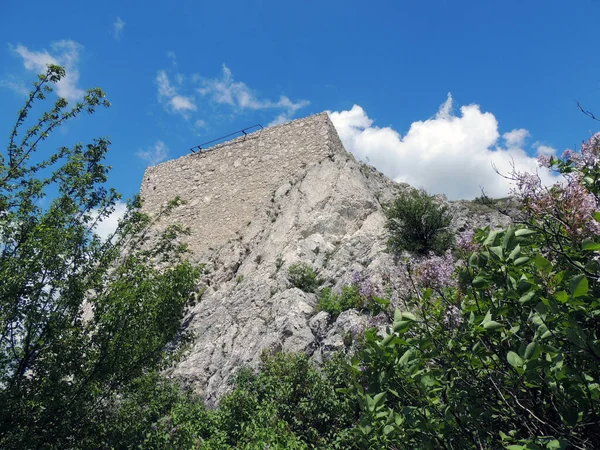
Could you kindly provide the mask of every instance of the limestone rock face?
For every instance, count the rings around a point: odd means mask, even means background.
[[[243,225],[238,218],[235,228],[214,233],[218,238],[213,247],[203,240],[201,245],[191,245],[193,261],[205,264],[202,286],[206,288],[185,319],[184,326],[195,335],[186,357],[169,371],[170,376],[177,377],[203,394],[209,403],[216,403],[221,395],[228,390],[227,379],[242,365],[256,366],[263,351],[307,352],[317,361],[323,360],[331,352],[346,347],[354,329],[365,325],[368,317],[353,310],[344,312],[335,320],[325,312],[315,313],[317,294],[303,292],[288,282],[288,266],[301,261],[313,268],[324,285],[337,289],[350,283],[352,271],[360,270],[376,281],[382,279],[393,265],[392,257],[384,251],[386,246],[385,217],[382,206],[404,190],[411,189],[408,185],[395,183],[371,167],[357,161],[343,149],[335,131],[327,124],[313,127],[317,139],[327,139],[328,149],[322,149],[283,176],[276,174],[261,187],[262,198],[241,192],[243,198],[253,198],[254,210],[250,215],[245,207]],[[474,208],[471,202],[450,202],[455,229],[506,225],[509,219],[491,209],[483,207]],[[190,228],[204,220],[202,202],[185,212]],[[220,212],[219,218],[236,215],[235,205],[228,205],[233,210]],[[319,115],[318,119],[329,122],[326,116]]]

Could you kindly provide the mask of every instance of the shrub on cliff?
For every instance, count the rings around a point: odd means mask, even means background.
[[[302,262],[291,264],[288,270],[288,278],[292,285],[308,293],[312,293],[317,289],[319,282],[316,274],[312,268],[307,264]]]
[[[98,106],[109,106],[101,89],[89,89],[80,102],[71,108],[62,97],[24,131],[28,117],[66,73],[60,66],[49,65],[46,73],[40,76],[18,117],[10,136],[7,151],[0,153],[0,405],[0,448],[100,448],[96,440],[122,397],[135,386],[136,380],[147,372],[161,367],[166,362],[165,347],[177,337],[183,311],[198,275],[196,270],[180,258],[184,249],[175,241],[180,229],[171,226],[150,246],[146,236],[152,220],[140,212],[138,199],[131,201],[124,218],[111,238],[103,241],[91,231],[97,222],[112,213],[119,195],[105,187],[108,169],[103,162],[109,146],[109,140],[100,137],[87,145],[77,144],[72,148],[62,147],[54,153],[42,153],[39,148],[52,131],[83,112],[93,113]],[[169,269],[157,270],[156,263],[169,262]]]
[[[447,207],[439,204],[434,197],[421,190],[412,190],[401,194],[384,209],[387,218],[386,227],[389,231],[388,248],[395,254],[399,254],[404,251],[420,254],[426,254],[432,251],[439,254],[452,247],[454,240],[453,234],[448,230],[452,219]]]

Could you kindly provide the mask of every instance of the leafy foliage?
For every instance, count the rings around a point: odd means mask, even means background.
[[[349,367],[343,355],[338,355],[325,365],[321,374],[311,364],[305,355],[292,355],[279,353],[274,355],[264,354],[259,372],[246,368],[240,370],[233,381],[235,388],[223,398],[218,409],[208,410],[198,398],[180,391],[174,384],[159,378],[154,374],[138,381],[128,396],[120,404],[120,408],[102,443],[106,448],[118,444],[126,448],[165,449],[203,448],[210,449],[271,449],[349,448],[353,438],[349,430],[356,418],[357,406],[355,398],[336,392],[337,388],[347,385]]]
[[[403,250],[419,254],[426,254],[431,251],[440,254],[453,246],[454,238],[448,228],[452,219],[447,207],[436,202],[435,198],[420,190],[414,190],[400,194],[385,210],[387,218],[386,227],[389,231],[390,235],[388,242],[388,249],[398,256]]]
[[[397,311],[388,335],[383,337],[372,330],[366,332],[362,350],[354,362],[355,389],[359,396],[362,413],[358,433],[362,448],[483,448],[536,449],[593,448],[600,439],[600,365],[600,298],[597,226],[592,221],[598,221],[600,171],[598,164],[600,149],[597,141],[586,143],[582,153],[563,160],[553,159],[544,163],[566,177],[566,183],[545,188],[530,175],[514,174],[528,221],[527,225],[500,230],[479,230],[474,237],[478,247],[474,253],[463,253],[465,262],[456,266],[454,283],[446,283],[415,290],[413,301],[404,307],[414,313]]]
[[[316,311],[326,311],[335,318],[342,312],[351,309],[366,310],[372,314],[376,314],[387,309],[390,303],[387,299],[373,295],[367,296],[361,293],[359,285],[349,285],[343,287],[340,293],[333,292],[331,288],[325,288],[321,290],[316,307]]]
[[[288,279],[294,286],[306,292],[314,292],[320,284],[314,271],[307,263],[299,262],[289,266],[288,271]]]
[[[104,187],[108,170],[103,161],[110,142],[102,137],[86,145],[78,144],[71,148],[63,147],[48,156],[39,151],[40,144],[59,126],[83,112],[93,113],[97,107],[109,105],[100,89],[88,90],[82,101],[69,109],[66,100],[61,98],[26,131],[21,131],[36,102],[43,100],[65,73],[61,67],[51,65],[35,85],[11,133],[7,150],[0,157],[0,341],[0,448],[70,448],[93,441],[110,414],[106,407],[148,371],[165,363],[165,347],[177,337],[183,310],[198,274],[181,256],[185,249],[177,243],[178,227],[170,227],[150,245],[147,238],[152,220],[139,211],[140,199],[131,200],[125,217],[112,237],[104,242],[90,231],[97,222],[111,213],[119,197],[117,193]],[[170,268],[159,270],[157,264],[168,263]],[[175,202],[166,208],[165,213],[175,206]]]

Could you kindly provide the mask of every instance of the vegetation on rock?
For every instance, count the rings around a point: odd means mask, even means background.
[[[319,282],[317,275],[311,267],[305,263],[300,262],[289,265],[288,272],[288,278],[292,285],[300,289],[305,292],[310,293],[314,292],[319,287]]]
[[[434,197],[421,190],[412,190],[401,194],[385,209],[387,220],[386,227],[389,231],[390,235],[388,242],[388,247],[394,254],[399,255],[404,251],[423,255],[432,252],[440,254],[453,246],[453,234],[448,230],[452,219],[447,207],[439,204]]]

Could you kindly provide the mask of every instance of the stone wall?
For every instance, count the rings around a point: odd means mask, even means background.
[[[155,213],[170,200],[177,196],[186,201],[186,205],[177,208],[168,222],[181,224],[191,228],[192,235],[186,238],[194,255],[199,255],[236,237],[236,233],[248,224],[260,204],[269,200],[280,185],[294,177],[309,165],[316,164],[336,153],[345,152],[335,129],[326,112],[259,131],[218,145],[208,150],[187,155],[146,169],[140,193],[145,202],[144,209],[150,213]]]

